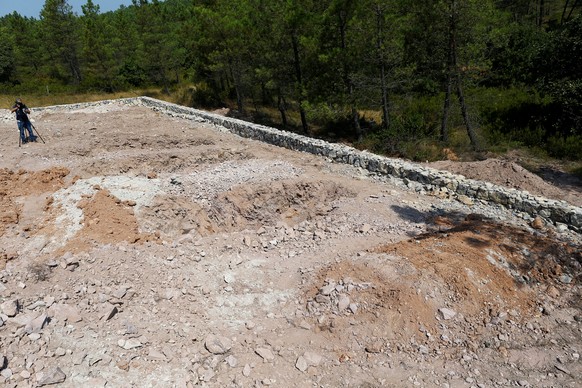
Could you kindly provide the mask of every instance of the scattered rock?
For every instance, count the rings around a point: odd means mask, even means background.
[[[9,317],[15,317],[17,314],[19,310],[19,303],[17,299],[12,299],[14,300],[10,300],[3,302],[0,306],[0,311],[4,314]]]
[[[448,320],[449,320],[455,317],[457,313],[454,310],[446,308],[441,308],[437,311],[439,311],[441,319]]]
[[[47,323],[48,325],[48,318],[47,314],[41,314],[41,315],[30,321],[25,327],[25,331],[29,334],[34,333],[38,333],[44,328]]]
[[[307,361],[303,356],[299,356],[296,361],[296,363],[295,365],[297,369],[303,372],[304,372],[308,369],[309,365],[307,362]]]
[[[57,384],[64,382],[66,378],[66,374],[58,367],[54,367],[42,372],[42,377],[38,380],[37,385],[42,386],[48,385]]]
[[[273,352],[269,349],[265,348],[257,348],[256,350],[255,348],[255,353],[262,357],[265,362],[274,360],[274,356]]]
[[[542,229],[545,225],[545,223],[541,217],[537,216],[532,220],[531,224],[532,228],[537,229]]]
[[[63,322],[65,321],[69,323],[74,323],[82,321],[82,317],[76,307],[72,305],[64,304],[58,303],[60,304],[54,304],[49,308],[48,313],[49,317],[51,317]]]
[[[208,351],[213,354],[223,354],[227,352],[231,349],[232,345],[232,341],[226,337],[214,335],[208,335],[205,340],[205,346]]]

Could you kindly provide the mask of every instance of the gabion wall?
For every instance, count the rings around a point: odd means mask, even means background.
[[[170,103],[147,97],[134,98],[68,105],[67,109],[123,102],[129,105],[142,105],[162,113],[201,122],[208,122],[224,128],[234,134],[290,149],[323,156],[337,163],[344,163],[365,169],[375,174],[401,179],[405,182],[420,186],[419,191],[433,192],[438,191],[452,195],[463,201],[480,200],[498,204],[517,211],[526,213],[533,217],[540,216],[548,222],[567,225],[571,229],[577,232],[582,232],[582,209],[564,202],[535,196],[527,192],[503,187],[486,182],[469,179],[459,175],[418,165],[404,160],[379,156],[347,146],[328,142],[252,123]],[[37,108],[37,110],[53,109],[60,107]]]

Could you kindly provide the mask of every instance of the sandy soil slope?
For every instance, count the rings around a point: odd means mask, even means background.
[[[0,382],[7,387],[34,387],[54,384],[64,387],[379,387],[491,387],[495,386],[578,387],[582,373],[581,236],[529,222],[505,209],[418,195],[397,182],[381,182],[357,169],[230,135],[213,126],[165,116],[148,109],[115,104],[32,114],[36,126],[45,141],[18,147],[16,124],[7,112],[0,125]]]

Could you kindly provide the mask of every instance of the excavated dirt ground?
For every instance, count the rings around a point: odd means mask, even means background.
[[[213,126],[169,117],[142,107],[115,104],[31,114],[44,141],[19,147],[15,121],[6,111],[0,123],[0,380],[5,387],[33,387],[54,384],[64,387],[381,387],[491,387],[496,386],[575,387],[580,385],[582,340],[581,236],[536,223],[506,210],[416,194],[397,182],[377,180],[354,168],[231,135]],[[471,178],[494,176],[501,184],[533,191],[550,184],[513,164],[488,161],[448,167]],[[580,187],[552,187],[547,197],[580,200]]]

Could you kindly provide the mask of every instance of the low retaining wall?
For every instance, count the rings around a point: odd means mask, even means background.
[[[163,113],[199,121],[209,122],[225,128],[230,132],[240,136],[295,150],[323,156],[335,162],[349,164],[369,171],[374,174],[402,179],[409,184],[413,182],[423,187],[419,189],[431,192],[438,191],[454,195],[461,201],[480,200],[501,205],[507,208],[526,213],[533,217],[539,216],[554,224],[563,224],[577,232],[582,232],[582,208],[571,205],[566,202],[535,196],[527,192],[503,187],[486,182],[468,179],[463,176],[422,166],[399,159],[380,156],[339,144],[335,144],[285,131],[182,106],[147,97],[139,97],[115,100],[129,105],[142,105]],[[94,103],[67,105],[67,108],[107,104],[113,101],[102,101]]]

